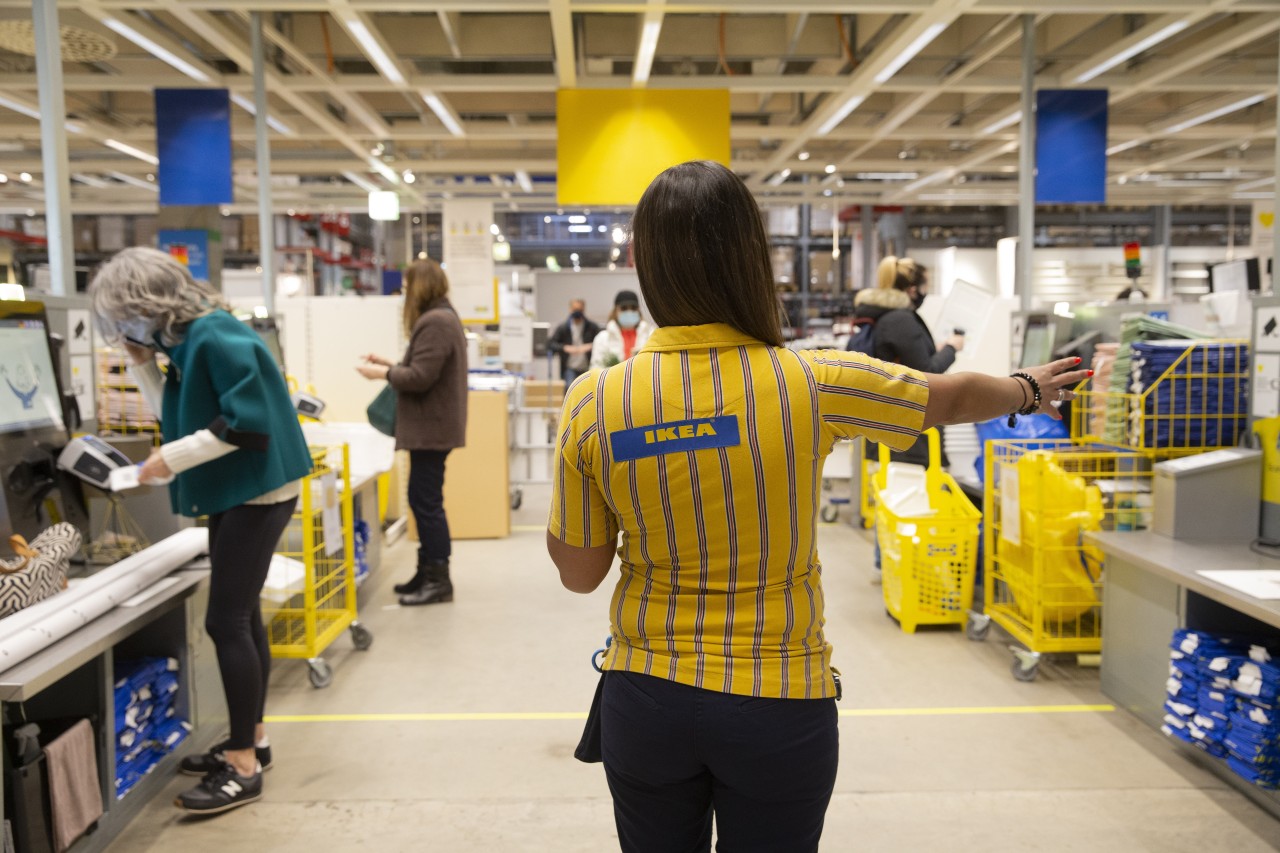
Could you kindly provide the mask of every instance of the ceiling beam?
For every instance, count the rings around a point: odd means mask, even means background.
[[[437,13],[437,18],[450,49],[451,54],[454,59],[462,59],[462,54],[459,35],[461,20],[460,13],[447,11],[440,9]]]
[[[554,58],[559,86],[563,88],[573,88],[577,86],[577,63],[572,14],[570,0],[550,0],[542,6],[549,6],[554,49]]]

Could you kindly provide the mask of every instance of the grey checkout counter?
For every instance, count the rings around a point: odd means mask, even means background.
[[[1256,452],[1219,451],[1218,464],[1205,453],[1206,464],[1181,459],[1169,470],[1156,467],[1154,531],[1086,533],[1086,540],[1106,552],[1101,688],[1110,699],[1156,729],[1163,723],[1172,632],[1183,627],[1261,638],[1280,638],[1280,600],[1263,600],[1198,574],[1201,570],[1278,570],[1280,561],[1254,553],[1248,546],[1256,536],[1261,475]],[[1275,816],[1280,817],[1280,794],[1255,787],[1233,773],[1224,762],[1170,737],[1170,747],[1187,751]]]

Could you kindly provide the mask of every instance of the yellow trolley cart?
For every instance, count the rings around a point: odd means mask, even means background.
[[[335,470],[328,457],[338,449],[312,448],[313,472],[303,480],[298,509],[283,535],[276,555],[285,558],[285,566],[302,567],[301,584],[288,586],[288,596],[274,599],[263,598],[262,606],[272,657],[307,660],[311,684],[317,688],[328,687],[332,680],[332,668],[320,655],[343,631],[350,630],[356,650],[368,650],[374,636],[357,621],[357,595],[355,577],[353,513],[348,446],[341,445],[341,473]],[[341,542],[335,546],[333,539],[340,537]]]
[[[1022,646],[1013,646],[1013,675],[1022,682],[1035,680],[1043,653],[1097,654],[1101,649],[1103,554],[1083,541],[1084,532],[1100,530],[1140,530],[1150,524],[1151,460],[1135,450],[1061,440],[989,441],[986,453],[986,494],[984,506],[984,614],[971,613],[966,631],[970,640],[984,641],[993,620]]]
[[[882,497],[888,484],[890,466],[888,448],[880,445],[880,465],[875,474],[876,493],[875,516],[882,571],[882,589],[886,607],[905,632],[913,633],[919,625],[964,624],[972,605],[981,515],[950,476],[941,469],[939,436],[936,428],[926,431],[929,445],[929,465],[924,474],[931,514],[918,516],[901,515]]]

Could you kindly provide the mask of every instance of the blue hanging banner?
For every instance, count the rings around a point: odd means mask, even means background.
[[[160,205],[213,205],[233,202],[230,94],[224,89],[155,89],[157,147],[159,160]]]
[[[1101,204],[1106,202],[1108,90],[1039,90],[1037,94],[1036,125],[1036,165],[1035,198],[1037,204]]]
[[[191,229],[171,230],[163,229],[158,232],[159,249],[174,257],[187,267],[194,279],[209,281],[209,232],[201,229]]]

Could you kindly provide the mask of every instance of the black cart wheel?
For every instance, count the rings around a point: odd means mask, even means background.
[[[1023,664],[1021,660],[1014,659],[1011,669],[1013,675],[1018,681],[1025,682],[1031,682],[1035,681],[1038,675],[1039,663],[1035,663],[1028,667]]]
[[[309,678],[314,688],[320,689],[327,688],[332,682],[333,675],[332,670],[327,661],[318,658],[308,661],[310,669],[309,674]]]
[[[356,649],[362,651],[368,650],[371,646],[373,642],[373,635],[367,628],[360,623],[356,622],[351,625],[350,629],[353,643]]]

